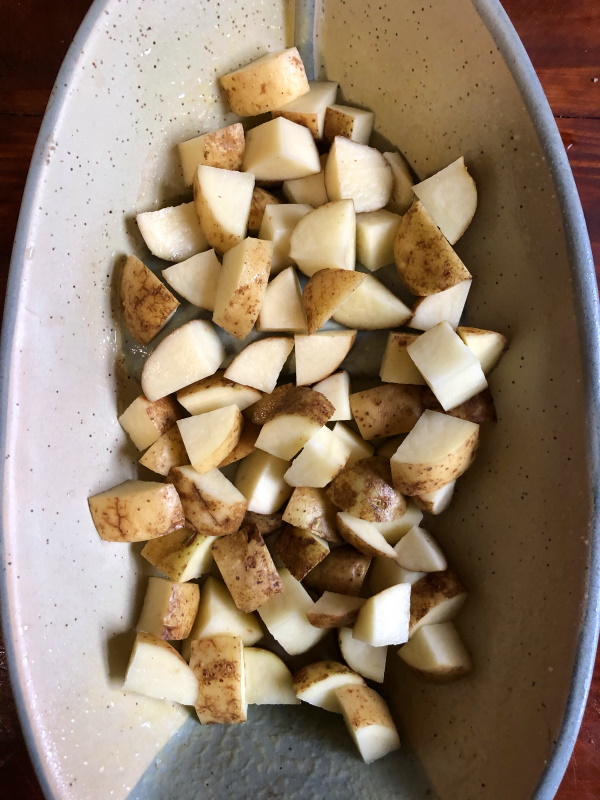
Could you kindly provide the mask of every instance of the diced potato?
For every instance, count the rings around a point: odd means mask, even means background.
[[[399,565],[412,572],[440,572],[448,568],[447,560],[442,550],[431,534],[423,528],[415,526],[398,542],[394,549],[396,553],[396,560]]]
[[[353,416],[358,426],[361,436],[367,440],[407,433],[415,426],[423,411],[421,387],[404,385],[387,384],[350,395],[350,404]]]
[[[226,127],[209,132],[178,144],[178,149],[182,167],[184,181],[187,186],[192,186],[197,166],[204,165],[222,169],[237,170],[241,168],[244,153],[245,143],[243,126],[239,123],[235,123]]]
[[[390,464],[388,459],[377,456],[361,460],[341,471],[333,481],[327,492],[329,499],[340,509],[368,522],[383,522],[401,518],[407,510],[407,500],[393,487]]]
[[[262,395],[258,390],[227,378],[222,370],[218,370],[214,374],[180,390],[177,394],[177,400],[190,414],[195,415],[212,411],[230,405],[236,405],[241,411],[260,400]]]
[[[409,666],[418,671],[423,675],[438,681],[445,681],[454,680],[469,672],[472,668],[471,659],[451,621],[430,625],[426,625],[420,628],[398,652],[399,657]]]
[[[300,178],[315,174],[321,171],[319,156],[313,137],[308,129],[283,117],[278,117],[249,130],[246,134],[246,147],[243,165],[244,172],[253,174],[258,181],[282,181]]]
[[[153,698],[175,702],[185,705],[192,705],[196,702],[198,694],[198,680],[185,661],[170,644],[147,633],[140,632],[137,635],[128,666],[125,681],[123,687],[124,691],[133,691]]]
[[[384,679],[387,651],[387,647],[374,647],[358,640],[353,637],[353,633],[351,627],[341,627],[338,632],[338,640],[342,656],[350,668],[365,678],[377,682],[382,683]],[[386,559],[380,559],[388,563],[394,563]]]
[[[364,602],[362,598],[330,592],[325,592],[316,602],[312,610],[307,613],[307,617],[313,626],[321,628],[335,628],[350,625],[355,621],[359,610]]]
[[[315,208],[321,207],[329,202],[325,186],[325,174],[323,170],[319,173],[301,178],[284,182],[282,187],[284,196],[291,203],[297,203],[308,204]]]
[[[277,556],[295,579],[300,581],[319,563],[329,554],[329,544],[312,531],[290,526],[286,526],[277,538],[272,548],[272,552]]]
[[[456,480],[449,483],[437,490],[412,497],[416,506],[432,515],[439,515],[449,507],[453,496],[456,484]]]
[[[450,570],[443,572],[430,573],[412,585],[411,597],[410,626],[410,633],[411,637],[423,626],[445,622],[453,619],[461,609],[467,597],[467,591],[455,573]]]
[[[372,560],[367,580],[369,589],[372,594],[377,594],[395,585],[403,583],[414,584],[428,573],[422,572],[416,572],[402,568],[397,562],[387,558],[377,557]]]
[[[347,542],[362,553],[372,556],[382,556],[392,558],[396,556],[394,549],[387,542],[383,536],[371,522],[357,518],[346,512],[338,512],[337,517],[338,531]]]
[[[301,219],[295,228],[290,240],[290,255],[303,273],[309,277],[319,270],[326,268],[355,270],[356,229],[354,205],[351,200],[341,200],[336,202],[330,202],[315,209]]]
[[[395,295],[374,277],[370,275],[364,275],[364,280],[349,297],[334,310],[333,318],[336,322],[355,329],[373,330],[398,326],[406,323],[412,315],[412,311]]]
[[[411,584],[404,583],[392,586],[366,600],[359,612],[358,617],[353,629],[353,637],[359,640],[376,647],[398,644],[402,644],[409,639],[409,624],[411,617]]]
[[[411,328],[425,331],[442,321],[447,321],[453,329],[457,329],[471,286],[472,280],[466,280],[450,288],[417,300],[413,308],[413,316],[406,324]]]
[[[294,342],[291,338],[281,337],[269,337],[251,343],[235,357],[225,373],[226,378],[245,385],[249,385],[268,394],[274,390],[278,377],[294,346]]]
[[[326,378],[338,369],[350,351],[356,339],[356,330],[347,331],[330,331],[315,333],[310,336],[300,335],[295,335],[296,375],[297,386],[303,386],[313,384]]]
[[[241,116],[253,116],[277,109],[309,92],[310,87],[307,79],[302,61],[296,48],[293,47],[282,51],[268,54],[220,78],[221,85],[225,92],[232,111]]]
[[[155,401],[192,383],[213,374],[225,358],[225,351],[212,324],[204,320],[193,320],[175,330],[164,339],[147,358],[144,364],[141,381],[144,394],[151,401]]]
[[[280,200],[276,196],[262,188],[255,186],[253,191],[249,217],[248,222],[248,232],[257,235],[261,227],[265,211],[267,206],[280,204]]]
[[[451,416],[480,424],[486,422],[497,422],[495,406],[489,387],[469,399],[446,412]],[[442,407],[431,390],[426,388],[423,394],[423,404],[426,409],[437,411],[443,411]]]
[[[203,474],[218,466],[237,444],[241,435],[243,420],[241,413],[237,405],[233,404],[215,410],[183,419],[178,422],[179,429],[191,463],[195,470]]]
[[[172,532],[184,526],[185,520],[182,505],[176,490],[172,484],[135,480],[129,480],[87,499],[93,522],[101,539],[114,542],[129,542],[146,541]]]
[[[260,310],[256,325],[256,330],[268,332],[282,332],[307,333],[306,315],[302,303],[302,298],[299,280],[293,267],[288,267],[271,280],[267,287]]]
[[[462,236],[472,220],[477,206],[477,191],[475,183],[469,173],[462,157],[429,178],[413,186],[413,191],[435,223],[452,246]]]
[[[197,584],[187,583],[177,583],[162,578],[150,577],[148,583],[142,611],[136,627],[138,631],[143,631],[164,640],[182,640],[188,636],[197,613],[199,603],[200,591]]]
[[[241,434],[237,444],[221,462],[218,466],[221,469],[226,466],[241,460],[256,450],[255,442],[261,429],[248,420],[244,420]]]
[[[221,270],[221,265],[217,258],[214,250],[210,249],[172,266],[162,271],[163,276],[176,292],[189,302],[198,307],[212,311],[214,306],[217,288]]]
[[[281,404],[272,416],[263,426],[257,441],[257,447],[281,459],[288,460],[295,456],[309,440],[313,436],[321,429],[334,413],[333,405],[321,394],[305,387],[295,387],[286,394]]]
[[[350,378],[347,371],[341,371],[328,377],[314,385],[313,389],[324,395],[332,404],[335,410],[330,421],[344,420],[348,420],[352,419],[352,415],[349,402],[350,386]]]
[[[142,344],[146,344],[158,334],[171,318],[179,306],[179,302],[167,288],[146,266],[142,261],[132,254],[127,259],[123,268],[120,285],[120,297],[124,324],[131,335]]]
[[[469,327],[458,327],[457,332],[463,341],[476,356],[480,362],[483,371],[485,375],[489,374],[497,365],[508,346],[508,341],[505,336],[497,332],[481,329]]]
[[[338,437],[328,427],[322,427],[315,435],[311,437],[285,474],[284,478],[289,485],[297,487],[306,487],[323,488],[335,477],[344,466],[350,453],[350,447]]]
[[[191,465],[172,468],[168,479],[174,484],[180,497],[187,522],[197,532],[214,536],[222,536],[236,532],[242,523],[247,507],[247,503],[242,493],[217,469],[213,469],[203,474],[198,472]]]
[[[264,240],[247,238],[225,254],[215,302],[213,321],[235,337],[243,339],[250,333],[258,316],[269,278],[272,250],[272,243]]]
[[[410,498],[408,502],[407,509],[403,516],[395,520],[389,522],[373,523],[389,544],[394,545],[414,526],[419,524],[423,518],[423,513],[414,502],[414,498]]]
[[[394,332],[390,332],[380,371],[381,381],[393,383],[419,385],[425,385],[426,382],[407,352],[407,347],[418,338],[418,335]]]
[[[277,511],[291,494],[292,488],[285,481],[283,477],[289,466],[289,461],[278,458],[266,452],[257,449],[240,463],[235,478],[235,485],[248,501],[248,511],[264,514],[271,514]]]
[[[183,528],[170,534],[148,541],[142,550],[141,555],[151,564],[173,581],[184,583],[200,577],[209,571],[213,563],[213,556],[210,548],[215,537],[201,534],[187,528]]]
[[[248,704],[267,705],[281,705],[300,704],[300,700],[296,697],[293,687],[292,675],[288,668],[282,660],[272,652],[258,648],[244,647],[244,654],[246,673],[246,694]]]
[[[225,253],[243,241],[246,235],[254,185],[254,175],[202,165],[197,168],[194,180],[194,204],[201,228],[209,244],[219,253]]]
[[[393,263],[394,259],[393,249],[396,234],[400,221],[400,216],[385,209],[374,211],[357,214],[356,222],[357,244],[357,260],[371,271],[375,271],[388,264]]]
[[[293,677],[294,690],[299,699],[310,704],[334,713],[342,713],[336,697],[336,689],[343,686],[360,684],[365,686],[364,679],[345,665],[335,661],[320,661],[308,665],[297,671]]]
[[[349,199],[353,201],[356,213],[373,211],[383,208],[389,201],[393,186],[393,177],[391,168],[381,153],[375,149],[343,137],[337,136],[334,141],[328,156],[325,172],[325,183],[328,196],[332,200]]]
[[[272,112],[272,117],[282,116],[291,121],[304,126],[309,129],[315,139],[323,139],[323,134],[327,107],[334,103],[337,94],[338,84],[330,81],[313,82],[309,82],[309,92]]]
[[[239,636],[224,634],[193,641],[191,645],[190,666],[198,681],[198,695],[195,706],[201,724],[217,723],[228,724],[245,722],[247,718],[247,707],[245,687],[245,669],[242,640]]]
[[[178,427],[175,425],[164,433],[153,443],[139,460],[140,465],[161,475],[166,476],[173,467],[188,464],[189,460],[186,449],[180,434]]]
[[[265,394],[260,400],[255,403],[245,411],[245,416],[256,425],[262,426],[272,417],[283,401],[288,392],[295,386],[291,383],[277,385],[271,394]]]
[[[193,202],[189,202],[177,206],[164,208],[156,211],[142,212],[135,217],[141,234],[147,247],[153,255],[167,261],[182,261],[208,249],[210,245],[200,226]]]
[[[333,429],[334,434],[345,441],[350,447],[350,454],[346,463],[346,467],[350,467],[363,458],[367,458],[373,455],[375,449],[373,445],[365,441],[345,424],[341,422],[337,422]]]
[[[283,523],[281,513],[265,514],[260,514],[249,510],[244,517],[244,524],[255,525],[263,537],[276,532],[281,529]]]
[[[324,137],[328,142],[333,143],[336,137],[340,136],[362,144],[368,144],[373,127],[375,113],[349,106],[333,104],[326,110],[324,124]]]
[[[305,583],[312,588],[321,591],[329,591],[358,597],[372,558],[348,545],[343,545],[332,550],[330,554],[306,576]]]
[[[337,511],[322,489],[307,487],[296,487],[293,492],[282,516],[283,521],[293,526],[311,531],[326,540],[337,544],[342,541],[336,529],[336,517]]]
[[[290,256],[290,241],[293,231],[300,220],[313,209],[310,205],[302,204],[280,204],[266,206],[258,238],[273,241],[273,251],[270,274],[274,277],[286,267],[293,265],[293,260]]]
[[[386,703],[376,692],[366,686],[345,686],[336,690],[336,696],[341,707],[346,725],[365,763],[370,763],[384,756],[400,747],[400,740],[392,718]]]
[[[333,268],[326,268],[315,272],[310,278],[304,289],[302,296],[302,301],[306,314],[308,334],[314,334],[360,286],[367,276],[352,270]]]
[[[119,422],[123,430],[127,433],[138,450],[145,449],[157,441],[162,434],[174,425],[181,415],[173,398],[165,397],[150,403],[144,395],[140,395],[132,402],[119,418]]]
[[[414,182],[410,168],[402,155],[397,152],[387,152],[382,154],[390,166],[393,174],[393,187],[391,197],[387,207],[393,212],[401,214],[405,213],[411,205],[414,199],[414,195],[412,187]]]

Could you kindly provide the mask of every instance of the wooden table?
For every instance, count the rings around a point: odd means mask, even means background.
[[[588,222],[596,263],[600,267],[600,2],[596,0],[504,0],[504,5],[523,40],[546,91],[570,158]],[[28,166],[51,87],[68,46],[90,4],[90,0],[19,0],[0,0],[3,16],[0,32],[0,293],[4,295],[13,237]],[[42,796],[21,733],[9,684],[3,646],[0,639],[0,797],[12,800],[41,800]],[[581,732],[569,767],[557,796],[558,800],[595,800],[600,797],[600,662],[599,658]]]

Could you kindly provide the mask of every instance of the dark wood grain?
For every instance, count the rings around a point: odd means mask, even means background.
[[[600,266],[600,79],[600,5],[599,0],[505,0],[504,4],[532,59],[556,117],[578,186],[590,232],[596,263]],[[89,7],[89,0],[21,0],[17,2],[1,2],[2,20],[0,27],[0,292],[3,297],[13,237],[28,166],[52,84],[72,37]],[[0,639],[0,797],[12,800],[42,800],[42,796],[23,739],[9,685],[4,649]],[[556,800],[598,800],[600,796],[600,658],[596,669],[581,731],[569,766]]]

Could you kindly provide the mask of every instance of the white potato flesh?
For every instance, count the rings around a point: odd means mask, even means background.
[[[319,270],[326,268],[355,269],[356,227],[354,204],[350,199],[334,202],[330,202],[312,211],[301,219],[291,236],[290,245],[290,255],[303,273],[309,277]]]
[[[204,413],[235,404],[241,411],[260,400],[262,395],[257,389],[229,381],[222,375],[221,379],[209,378],[205,383],[201,381],[186,388],[177,393],[177,400],[190,414],[195,415]]]
[[[188,528],[183,529],[147,542],[141,551],[141,555],[161,572],[174,581],[182,583],[193,580],[207,573],[213,565],[212,544],[216,537],[196,533]]]
[[[225,358],[225,351],[213,325],[206,320],[192,320],[174,331],[165,338],[147,358],[143,367],[141,383],[144,394],[151,401],[157,400],[214,373]]]
[[[246,132],[246,146],[243,164],[244,172],[253,174],[257,180],[268,181],[282,181],[296,179],[319,173],[321,169],[319,154],[312,136],[308,129],[283,117],[277,117]]]
[[[287,412],[285,406],[276,414],[264,424],[256,441],[256,447],[280,458],[289,460],[299,452],[309,440],[323,428],[333,410],[331,404],[324,398],[311,390],[303,390],[307,395],[300,398],[301,402],[299,406]]]
[[[252,342],[237,355],[225,372],[225,378],[254,388],[270,394],[274,389],[282,369],[294,346],[294,342],[291,338],[281,337],[270,337]]]
[[[241,461],[238,467],[234,483],[236,487],[244,496],[248,502],[248,510],[262,514],[274,514],[291,494],[292,488],[286,482],[283,477],[289,466],[289,462],[278,458],[261,450],[256,450]]]
[[[258,238],[273,241],[273,253],[271,265],[271,276],[277,275],[284,268],[293,264],[293,260],[290,256],[290,241],[293,231],[300,220],[312,210],[312,206],[305,204],[280,204],[266,206]]]
[[[427,179],[413,186],[413,191],[440,230],[452,246],[461,237],[469,225],[475,213],[477,205],[477,190],[475,182],[469,173],[462,157]]]
[[[452,622],[446,622],[422,626],[398,652],[399,657],[409,666],[427,675],[440,679],[451,680],[467,673],[472,669],[471,659]]]
[[[305,652],[319,642],[327,633],[327,629],[317,629],[309,623],[306,614],[314,607],[314,602],[302,584],[294,579],[286,568],[280,568],[279,575],[284,590],[280,593],[273,596],[257,610],[260,617],[270,633],[289,655],[297,655]]]
[[[374,120],[374,112],[339,104],[331,104],[327,110],[325,116],[324,134],[326,139],[331,142],[338,136],[343,136],[353,141],[363,144],[368,144],[373,128]]]
[[[444,512],[450,505],[454,494],[456,483],[456,479],[437,490],[419,495],[415,496],[414,500],[422,510],[432,515],[438,515]]]
[[[128,666],[123,689],[140,693],[153,698],[175,702],[185,705],[194,705],[198,695],[198,682],[195,675],[177,651],[169,644],[149,634],[141,632],[137,635]]]
[[[498,332],[466,327],[458,327],[457,332],[463,341],[475,355],[480,362],[483,371],[485,375],[489,374],[496,366],[507,348],[508,344],[506,337]]]
[[[221,462],[236,445],[241,433],[242,425],[241,413],[237,405],[234,404],[179,420],[178,425],[186,450],[193,468],[202,474],[208,472],[218,466]]]
[[[374,445],[365,441],[355,432],[346,425],[338,421],[333,428],[333,433],[344,441],[350,447],[350,454],[346,463],[346,467],[351,467],[359,460],[372,456],[375,450]]]
[[[307,329],[306,316],[301,297],[301,289],[298,277],[293,267],[288,267],[271,280],[267,287],[261,306],[256,326],[257,330],[264,332],[283,332],[306,333]]]
[[[325,171],[325,181],[327,193],[331,200],[349,199],[353,201],[356,213],[373,211],[383,208],[389,201],[393,186],[393,177],[391,168],[383,156],[378,150],[339,136],[335,139],[328,156]]]
[[[324,488],[341,470],[345,465],[351,449],[328,428],[324,426],[307,442],[283,477],[290,486],[299,487]]]
[[[395,750],[400,747],[400,740],[394,723],[386,703],[375,691],[366,686],[345,686],[337,690],[336,695],[341,707],[346,725],[365,763],[369,764]]]
[[[410,627],[410,637],[414,636],[418,630],[425,626],[449,621],[455,618],[465,603],[467,596],[467,591],[455,576],[451,576],[447,573],[429,573],[422,579],[414,584],[414,592],[411,600],[413,607],[413,616]],[[427,582],[432,578],[436,579],[433,584]]]
[[[403,215],[408,209],[414,200],[413,185],[413,177],[407,162],[401,154],[397,152],[387,152],[382,154],[390,166],[393,174],[393,186],[392,193],[388,207],[392,211]]]
[[[200,308],[213,311],[218,283],[222,266],[216,256],[214,248],[189,258],[162,271],[163,276],[173,289],[187,301]]]
[[[241,123],[236,123],[229,126],[209,132],[178,144],[178,149],[182,167],[184,183],[188,186],[192,185],[197,167],[204,164],[210,166],[233,170],[237,170],[241,168],[244,150],[244,131]]]
[[[136,220],[143,238],[149,250],[159,258],[172,262],[182,261],[209,248],[209,243],[201,229],[196,213],[193,201],[176,206],[164,208],[156,211],[144,212],[137,215]]]
[[[384,382],[414,385],[426,385],[426,382],[407,352],[407,346],[417,339],[418,335],[390,332],[380,369],[380,378]]]
[[[136,627],[137,631],[143,631],[163,640],[183,640],[188,636],[197,613],[199,601],[199,588],[197,584],[177,582],[157,577],[149,577],[142,610]]]
[[[326,109],[335,102],[338,88],[338,84],[330,81],[311,81],[309,85],[309,92],[296,99],[280,107],[272,113],[273,117],[283,116],[293,122],[303,125],[308,128],[315,139],[322,139],[325,120]]]
[[[332,628],[351,624],[355,621],[358,611],[364,602],[363,598],[338,593],[329,591],[325,591],[321,597],[317,600],[312,610],[307,613],[307,617],[312,625],[321,628]]]
[[[411,528],[420,523],[423,518],[423,512],[409,499],[407,510],[403,516],[395,520],[387,522],[373,523],[377,529],[384,537],[389,544],[393,546],[397,544],[404,535],[406,535]]]
[[[300,700],[333,713],[342,713],[336,697],[336,689],[348,685],[365,685],[364,679],[345,665],[334,661],[327,661],[311,664],[298,671],[294,676],[294,686],[297,696]]]
[[[245,512],[245,498],[227,477],[219,469],[214,468],[204,473],[200,473],[191,466],[183,466],[176,469],[180,476],[191,482],[189,490],[201,502],[206,515],[210,515],[217,526],[226,526],[224,533],[233,533],[237,528],[231,529],[232,524],[238,525]]]
[[[364,552],[368,555],[377,555],[395,559],[395,552],[393,547],[387,542],[374,523],[355,517],[347,512],[338,512],[337,516],[338,522],[338,527],[342,536],[359,551]]]
[[[395,545],[396,561],[400,566],[411,572],[435,572],[447,569],[447,560],[441,548],[429,532],[419,526],[415,526]]]
[[[309,335],[295,335],[296,381],[297,386],[313,384],[322,380],[335,372],[345,359],[353,345],[356,337],[356,331],[328,331]]]
[[[284,182],[282,187],[283,193],[289,203],[304,204],[308,204],[314,208],[322,206],[329,202],[325,186],[325,174],[323,170],[321,172],[306,177]]]
[[[470,279],[461,282],[445,290],[419,299],[415,304],[412,318],[406,323],[408,327],[424,331],[428,330],[444,320],[455,330],[459,324],[472,282]]]
[[[333,313],[333,319],[337,322],[351,328],[366,330],[371,330],[402,326],[412,315],[412,310],[407,306],[378,280],[370,275],[366,275],[364,280],[355,290]]]
[[[301,701],[297,698],[293,689],[293,681],[291,672],[286,665],[278,656],[271,652],[260,648],[244,647],[246,690],[246,696],[248,704],[263,705],[283,705],[300,704]]]
[[[358,617],[353,629],[353,637],[359,640],[376,647],[403,643],[408,641],[409,635],[411,584],[401,583],[390,587],[367,599],[359,612]]]
[[[244,239],[246,235],[254,185],[253,175],[202,165],[198,167],[194,181],[194,200],[197,215],[203,232],[210,245],[220,254],[229,250]]]
[[[425,572],[417,572],[405,569],[393,560],[381,557],[376,557],[372,560],[368,575],[368,585],[371,592],[376,594],[395,585],[403,583],[414,584],[426,574]]]
[[[357,260],[371,271],[375,271],[388,264],[393,263],[394,259],[393,247],[396,233],[400,220],[400,216],[385,209],[375,211],[359,213],[356,218]]]
[[[351,420],[352,418],[349,401],[350,387],[350,379],[348,371],[341,371],[330,376],[314,385],[313,389],[321,393],[331,402],[335,409],[335,412],[329,421],[346,420]]]
[[[374,647],[353,637],[352,627],[341,627],[338,632],[338,641],[342,656],[350,668],[365,678],[379,683],[383,683],[387,656],[387,646],[381,647]]]
[[[408,354],[444,409],[449,410],[466,401],[487,387],[487,381],[478,359],[447,322],[443,321],[426,331],[407,347]]]
[[[128,435],[138,450],[143,450],[155,443],[163,433],[167,431],[176,421],[181,416],[171,398],[164,398],[151,403],[145,396],[141,395],[136,398],[118,418],[119,424]]]

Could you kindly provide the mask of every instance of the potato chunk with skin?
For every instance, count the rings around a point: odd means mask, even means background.
[[[461,157],[429,178],[413,186],[413,192],[423,204],[429,214],[451,245],[455,243],[463,234],[472,220],[477,206],[477,191],[475,183],[469,173],[461,155]]]
[[[335,477],[344,466],[350,453],[350,447],[338,437],[328,427],[322,427],[305,445],[284,476],[286,482],[293,486],[323,488]]]
[[[336,697],[335,690],[342,686],[359,684],[364,686],[364,679],[345,665],[335,661],[321,661],[307,665],[296,672],[293,677],[294,689],[298,698],[315,706],[334,713],[340,713],[340,708]]]
[[[237,170],[241,168],[244,153],[245,143],[243,126],[239,123],[235,123],[226,127],[215,130],[178,144],[178,150],[182,166],[184,182],[188,186],[192,185],[197,166],[204,165],[222,169]]]
[[[183,419],[178,422],[178,426],[191,463],[195,470],[201,473],[206,473],[218,466],[237,444],[241,435],[243,420],[241,413],[237,405],[233,404],[215,410]]]
[[[378,150],[339,136],[334,141],[328,156],[325,171],[325,181],[327,193],[331,200],[349,199],[353,201],[356,213],[373,211],[383,208],[389,201],[393,186],[393,176],[389,164]]]
[[[245,722],[247,718],[247,706],[245,688],[245,670],[242,641],[239,636],[224,634],[198,640],[191,642],[190,666],[198,681],[198,696],[195,706],[201,724],[217,723],[228,724]]]
[[[338,87],[337,83],[329,81],[311,81],[309,92],[272,112],[272,117],[283,116],[291,121],[304,126],[308,129],[316,140],[323,138],[326,111],[328,106],[335,102]]]
[[[329,202],[315,209],[302,218],[293,231],[290,241],[290,255],[303,273],[309,277],[319,270],[324,268],[355,269],[356,234],[356,217],[353,202],[348,199],[334,202]]]
[[[174,425],[157,439],[148,449],[139,460],[140,465],[161,475],[166,476],[173,467],[184,465],[189,463],[189,459],[180,433],[178,427]]]
[[[304,386],[318,382],[326,378],[338,369],[355,343],[357,331],[351,330],[318,332],[309,336],[301,335],[295,335],[296,371],[296,380],[297,386]]]
[[[244,420],[241,434],[237,444],[230,452],[220,463],[217,467],[221,468],[241,460],[256,450],[255,442],[261,429],[248,420]]]
[[[311,611],[307,612],[307,617],[313,626],[323,628],[335,628],[350,625],[354,622],[365,599],[331,592],[324,592]]]
[[[326,110],[324,122],[324,138],[331,143],[339,136],[366,145],[370,138],[374,121],[374,112],[343,105],[332,104]]]
[[[337,510],[328,498],[323,489],[308,487],[296,487],[293,492],[282,516],[283,521],[293,526],[311,531],[326,540],[337,544],[343,542],[336,529],[336,518]]]
[[[346,512],[338,512],[337,517],[338,531],[347,542],[364,554],[372,556],[383,556],[395,559],[395,551],[387,542],[383,536],[371,522],[357,518]]]
[[[190,466],[173,468],[169,474],[169,480],[174,484],[180,497],[187,522],[197,532],[214,536],[222,536],[236,532],[242,523],[247,507],[247,502],[241,492],[216,468],[202,474]]]
[[[251,511],[247,511],[244,520],[244,524],[255,525],[263,537],[267,536],[280,530],[283,523],[281,513],[262,514]]]
[[[291,494],[292,488],[285,481],[283,477],[289,466],[289,461],[283,460],[261,450],[257,449],[240,463],[236,474],[235,485],[246,498],[248,503],[248,510],[256,513],[267,514],[275,513]]]
[[[259,608],[275,595],[283,591],[283,586],[270,554],[261,535],[255,526],[248,526],[229,536],[218,538],[212,545],[213,556],[236,605],[242,612],[250,612]]]
[[[185,661],[169,643],[147,633],[139,632],[136,638],[129,662],[123,687],[124,691],[133,691],[154,698],[189,705],[195,704],[198,694],[198,680]]]
[[[476,356],[480,362],[483,371],[485,375],[489,374],[497,365],[508,346],[508,341],[504,335],[500,333],[471,327],[458,327],[456,331],[463,341]]]
[[[319,563],[329,554],[329,546],[325,540],[308,530],[286,526],[277,538],[272,548],[272,552],[281,559],[282,563],[296,580],[300,581]]]
[[[230,405],[235,405],[242,411],[259,400],[263,397],[258,390],[226,378],[223,370],[217,370],[214,374],[184,388],[177,393],[177,400],[190,414],[195,415],[212,411]]]
[[[167,261],[182,261],[209,248],[209,244],[200,226],[193,202],[189,202],[177,206],[164,208],[156,211],[143,212],[137,215],[136,220],[145,243],[152,254]]]
[[[203,309],[213,310],[221,267],[214,250],[210,249],[172,266],[162,271],[163,276],[176,292],[189,302]]]
[[[406,323],[412,317],[412,311],[397,296],[371,275],[364,275],[364,280],[349,297],[348,297],[334,310],[333,317],[335,321],[348,327],[363,330],[373,330],[398,326]]]
[[[278,378],[294,346],[294,341],[286,337],[268,337],[253,342],[237,354],[225,372],[226,378],[269,394],[274,390]]]
[[[303,291],[302,301],[306,314],[309,335],[321,328],[337,309],[362,283],[367,276],[350,269],[320,269],[311,276]]]
[[[414,428],[423,411],[421,387],[387,384],[350,395],[350,404],[353,416],[357,424],[362,437],[367,440],[407,433]]]
[[[246,673],[246,682],[247,700],[249,704],[268,705],[293,704],[297,705],[301,702],[294,693],[292,675],[290,671],[283,661],[272,652],[260,648],[244,647],[244,654]]]
[[[336,690],[336,696],[340,706],[348,729],[365,763],[370,763],[384,756],[400,747],[400,740],[394,723],[385,701],[373,690],[366,686],[355,686],[347,685]]]
[[[407,502],[401,493],[393,487],[389,460],[381,457],[372,457],[358,461],[351,467],[347,467],[338,474],[327,491],[327,495],[334,505],[358,518],[372,522],[384,522],[402,517],[407,510]]]
[[[277,385],[271,394],[266,394],[258,401],[248,408],[245,412],[245,417],[258,426],[263,426],[274,414],[282,403],[288,392],[294,387],[292,383]]]
[[[330,421],[344,420],[348,420],[352,419],[352,415],[349,402],[350,388],[350,378],[347,371],[341,371],[326,378],[314,385],[313,389],[320,392],[331,402],[335,409],[335,411]]]
[[[141,344],[146,344],[158,334],[171,318],[179,306],[179,302],[163,283],[150,271],[142,261],[132,254],[127,259],[123,268],[120,286],[120,296],[124,322],[130,334]]]
[[[300,178],[315,174],[321,171],[318,151],[310,131],[303,127],[283,117],[279,117],[249,130],[246,135],[246,148],[243,165],[244,172],[253,174],[258,181],[282,181]]]
[[[183,528],[175,532],[147,542],[141,552],[142,557],[171,580],[178,583],[182,583],[193,580],[207,573],[213,564],[213,559],[210,547],[215,537],[199,534],[188,528]]]
[[[408,327],[424,331],[428,330],[443,321],[447,321],[453,329],[457,328],[473,281],[469,279],[461,282],[445,290],[418,299],[414,305],[412,318],[406,323]]]
[[[303,64],[297,49],[293,47],[282,51],[268,54],[220,78],[221,85],[225,92],[232,111],[241,116],[253,116],[277,109],[309,92],[310,87],[305,72]]]
[[[305,577],[305,584],[319,591],[329,591],[358,597],[372,558],[348,545],[343,545],[336,548]]]
[[[255,186],[253,191],[248,222],[248,232],[257,235],[261,227],[265,211],[267,206],[280,204],[281,201],[273,194],[260,187]]]
[[[209,244],[219,253],[225,253],[243,241],[246,235],[255,178],[249,174],[200,165],[194,178],[194,204],[201,228]]]
[[[422,626],[445,622],[454,618],[463,606],[467,596],[467,591],[456,574],[451,569],[443,572],[434,572],[430,573],[412,585],[410,608],[410,634],[411,638]]]
[[[421,627],[409,641],[398,650],[399,657],[409,666],[419,672],[424,676],[437,681],[449,681],[457,679],[470,671],[472,667],[471,660],[452,622],[445,622]]]
[[[182,415],[173,399],[168,396],[152,402],[143,395],[139,395],[119,417],[119,423],[129,436],[138,450],[144,450],[158,440],[160,436],[173,426]]]
[[[143,606],[136,628],[164,640],[182,640],[188,636],[197,613],[199,603],[200,591],[197,584],[187,583],[176,583],[162,578],[150,577],[148,583]]]
[[[121,484],[89,498],[88,503],[93,522],[100,537],[105,541],[120,542],[146,541],[170,533],[183,527],[185,522],[182,505],[176,490],[172,484],[133,480],[128,480]]]

